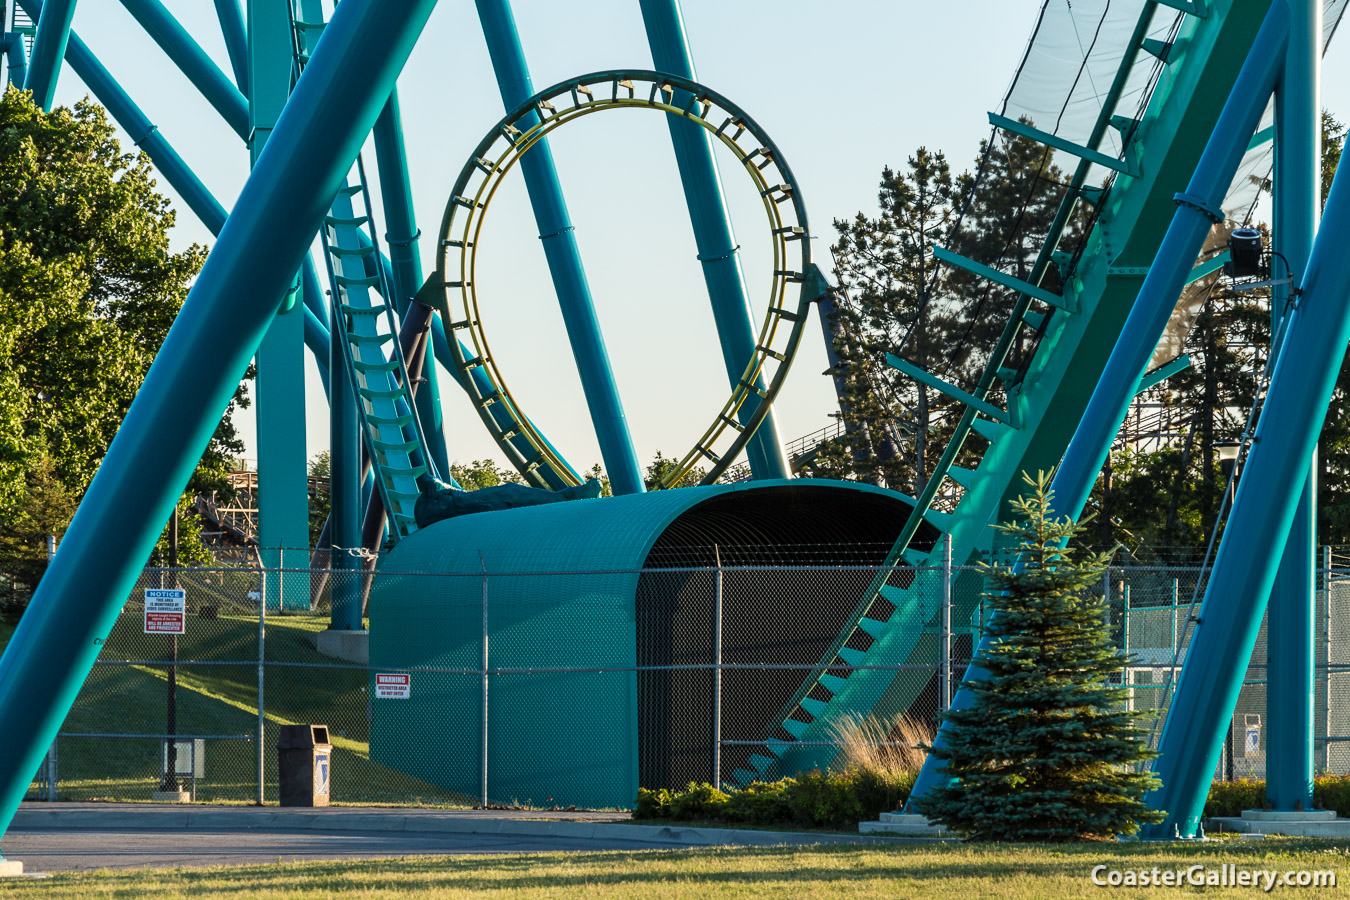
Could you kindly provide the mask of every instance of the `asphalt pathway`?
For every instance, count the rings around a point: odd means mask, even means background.
[[[376,831],[351,831],[169,830],[27,829],[11,828],[4,838],[4,856],[24,862],[27,872],[65,872],[128,868],[265,864],[306,860],[349,860],[423,855],[524,853],[531,852],[672,849],[672,844],[613,839],[462,833],[449,834]]]

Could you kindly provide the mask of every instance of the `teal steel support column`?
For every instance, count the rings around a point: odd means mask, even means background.
[[[1317,497],[1312,465],[1309,469],[1270,598],[1268,626],[1266,801],[1278,810],[1313,809],[1315,653],[1315,526]],[[1320,171],[1320,82],[1323,8],[1321,0],[1283,0],[1290,8],[1290,37],[1276,99],[1273,246],[1288,262],[1288,272],[1275,271],[1301,283],[1316,231],[1321,194]],[[1273,327],[1287,306],[1291,285],[1276,286],[1272,301]]]
[[[1211,227],[1224,219],[1220,206],[1277,81],[1288,33],[1288,11],[1284,3],[1274,3],[1267,14],[1184,193],[1176,195],[1176,211],[1143,284],[1053,480],[1055,514],[1078,519],[1141,380]],[[924,765],[910,795],[911,802],[924,794],[943,776],[940,764],[930,756]],[[980,666],[970,666],[952,703],[954,710],[969,707],[974,694],[966,684],[989,676]],[[982,639],[973,656],[988,651],[991,641]],[[941,727],[935,741],[941,746],[946,729]]]
[[[6,82],[22,89],[27,76],[27,58],[23,38],[18,34],[11,34],[6,37],[7,42],[3,44],[7,65]]]
[[[362,462],[358,400],[339,340],[330,340],[330,494],[329,533],[331,548],[328,567],[336,572],[332,578],[330,628],[337,630],[360,630],[362,626],[362,580],[359,575],[363,568],[363,559],[357,552],[361,548],[362,500]]]
[[[410,300],[422,286],[423,276],[417,246],[420,231],[416,226],[397,91],[393,91],[377,122],[373,133],[379,181],[387,231],[385,242],[389,249],[395,308],[401,317],[405,314]],[[448,474],[449,466],[435,358],[428,352],[420,375],[427,380],[415,396],[415,403],[429,452],[439,472]]]
[[[1151,806],[1168,811],[1166,821],[1147,830],[1146,836],[1192,835],[1198,823],[1226,730],[1242,686],[1272,586],[1350,336],[1350,255],[1344,252],[1350,237],[1350,171],[1342,168],[1334,180],[1303,278],[1300,302],[1288,325],[1252,444],[1162,734],[1155,768],[1163,785],[1148,798]]]
[[[274,298],[278,311],[256,355],[255,411],[257,424],[259,535],[260,554],[265,568],[281,568],[287,562],[283,551],[309,547],[304,370],[304,314],[295,301],[295,280],[301,269],[298,264],[289,287]],[[290,94],[293,58],[290,17],[286,5],[264,0],[248,0],[251,159],[257,164]],[[282,608],[309,609],[309,591],[302,575],[270,575],[264,596]],[[302,568],[300,554],[291,560],[291,568]]]
[[[124,6],[151,37],[242,139],[248,140],[250,121],[248,103],[242,94],[196,42],[158,0],[122,0]]]
[[[546,138],[541,140],[521,159],[521,167],[578,369],[605,466],[615,494],[641,493],[644,483],[598,321],[555,166]],[[515,22],[507,0],[477,0],[476,4],[503,101],[508,111],[525,101],[534,93]]]
[[[247,51],[247,40],[243,14],[239,0],[214,0],[223,37],[237,88],[242,95],[247,97],[249,93]]]
[[[178,498],[257,348],[275,318],[277,302],[292,281],[334,195],[393,86],[396,77],[434,5],[434,0],[408,0],[395,6],[373,0],[343,0],[329,24],[322,46],[314,55],[236,203],[235,208],[166,339],[0,663],[0,833],[8,828],[30,781],[94,663]]]
[[[666,117],[722,350],[724,365],[732,388],[739,384],[756,349],[756,335],[748,301],[741,263],[713,149],[705,128],[677,116]],[[678,0],[639,0],[655,70],[697,81]],[[747,446],[746,453],[754,478],[788,478],[792,475],[779,435],[774,411],[770,411]],[[737,414],[742,423],[750,420],[758,406],[759,399],[752,396]],[[688,93],[682,91],[672,102],[678,106],[688,102]],[[763,377],[756,377],[756,386],[763,389]]]
[[[43,6],[39,17],[24,87],[33,92],[35,103],[46,111],[51,109],[60,68],[69,38],[77,0],[51,0]]]

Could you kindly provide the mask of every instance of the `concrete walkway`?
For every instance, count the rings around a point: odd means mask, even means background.
[[[73,871],[93,869],[262,863],[296,859],[350,859],[433,854],[670,849],[710,846],[760,846],[852,843],[896,843],[894,839],[835,834],[632,824],[628,813],[341,807],[319,809],[297,808],[84,803],[24,803],[2,842],[5,857],[25,862],[27,871]]]

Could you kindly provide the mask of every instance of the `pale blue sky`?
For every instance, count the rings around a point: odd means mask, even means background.
[[[1036,0],[935,2],[684,0],[684,14],[700,80],[744,107],[775,138],[801,184],[821,256],[828,253],[831,220],[873,208],[882,166],[900,166],[920,144],[945,151],[954,167],[966,168],[989,130],[984,113],[1000,103],[1041,4]],[[726,398],[726,383],[665,124],[654,114],[626,111],[591,117],[557,133],[552,143],[639,457],[684,454]],[[485,323],[516,398],[560,450],[579,468],[600,459],[521,183],[511,183],[495,206],[479,281]],[[399,83],[424,266],[431,272],[433,239],[448,193],[466,156],[504,111],[470,0],[441,0]],[[247,150],[115,0],[83,0],[76,12],[75,27],[228,210],[247,174]],[[588,71],[652,65],[636,0],[571,3],[517,0],[514,9],[536,89]],[[812,323],[777,408],[785,441],[829,424],[834,405],[820,333]],[[724,161],[723,168],[756,321],[763,315],[768,245],[750,186]],[[463,460],[497,454],[468,402],[448,378],[442,378],[450,456]],[[227,73],[230,69],[209,0],[164,0]],[[1328,53],[1323,105],[1350,119],[1350,38]],[[306,410],[309,451],[327,447],[326,411],[311,363]],[[210,242],[209,233],[183,208],[174,243]],[[58,82],[57,103],[69,104],[87,91],[68,69]],[[245,415],[240,430],[252,441],[252,417]]]

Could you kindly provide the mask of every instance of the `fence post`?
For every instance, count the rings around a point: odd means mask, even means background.
[[[47,802],[53,802],[57,801],[57,787],[58,769],[57,746],[58,738],[53,738],[46,758],[47,782]],[[46,539],[46,557],[49,562],[54,557],[56,550],[56,539],[54,534],[47,534]]]
[[[713,683],[713,712],[712,773],[714,787],[720,791],[721,712],[723,594],[723,574],[720,558],[720,547],[714,546],[716,567],[715,574],[714,618],[713,650],[714,654]]]
[[[265,806],[265,706],[264,702],[265,638],[266,574],[261,565],[260,556],[258,603],[258,654],[257,677],[258,714],[257,735],[257,806]]]
[[[1331,708],[1332,696],[1330,678],[1332,672],[1331,639],[1332,614],[1331,609],[1331,546],[1325,544],[1322,548],[1323,588],[1324,650],[1325,666],[1323,673],[1324,715],[1323,768],[1324,773],[1330,773],[1331,719]]]
[[[951,695],[951,621],[952,571],[952,535],[946,532],[943,537],[941,600],[941,668],[939,673],[940,707],[944,712],[950,709]]]
[[[482,731],[481,752],[481,802],[484,809],[488,808],[489,710],[489,639],[488,576],[484,559],[480,550],[480,564],[482,568],[482,635],[481,658],[482,667],[481,684],[481,727]]]
[[[54,738],[47,755],[47,802],[57,802],[58,763],[57,746],[58,738]]]

